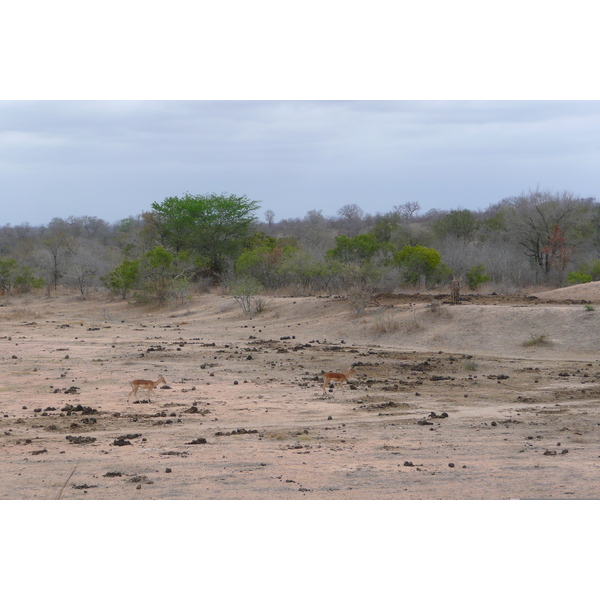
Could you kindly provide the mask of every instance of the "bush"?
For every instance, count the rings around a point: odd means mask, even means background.
[[[579,271],[574,271],[567,274],[567,281],[568,285],[576,285],[591,282],[593,277],[587,273]]]
[[[475,290],[479,287],[484,283],[491,280],[491,278],[485,271],[485,265],[482,263],[474,266],[466,272],[466,281],[468,286],[471,290]]]
[[[29,267],[19,266],[16,260],[11,258],[0,259],[0,290],[10,294],[13,288],[17,288],[21,292],[27,292],[33,289],[39,289],[43,287],[46,282],[42,279],[34,276],[33,272]]]
[[[549,341],[546,334],[540,334],[536,335],[532,334],[531,335],[530,339],[524,342],[523,345],[524,347],[545,346],[549,346],[553,344]]]
[[[568,285],[574,285],[591,282],[592,281],[600,280],[600,260],[595,259],[587,263],[581,263],[578,270],[568,273],[567,280]]]
[[[252,312],[256,311],[257,307],[254,296],[262,290],[262,286],[256,279],[249,277],[241,277],[233,280],[230,284],[230,294],[236,301],[245,315],[251,314]],[[261,305],[259,304],[258,308],[260,309]]]
[[[101,279],[105,285],[113,292],[121,295],[122,299],[126,299],[127,294],[134,286],[138,280],[140,261],[137,260],[133,261],[125,260],[105,277]]]

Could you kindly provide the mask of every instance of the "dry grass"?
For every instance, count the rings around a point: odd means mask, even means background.
[[[7,321],[13,321],[38,320],[43,318],[45,316],[43,314],[37,311],[31,309],[25,308],[13,308],[9,311],[5,312],[4,311],[0,312],[0,320]]]
[[[385,315],[380,317],[377,321],[373,326],[373,332],[377,335],[382,335],[397,332],[401,326],[397,319],[396,319],[391,315]]]
[[[547,334],[540,334],[536,335],[532,334],[529,340],[522,343],[523,347],[536,347],[551,346],[552,342],[547,338]]]
[[[477,362],[470,360],[464,360],[463,363],[464,368],[469,371],[475,371],[479,369],[479,365]]]

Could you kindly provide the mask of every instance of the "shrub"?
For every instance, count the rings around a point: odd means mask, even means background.
[[[591,282],[593,277],[589,274],[581,271],[574,271],[567,274],[567,281],[568,285],[576,285]]]
[[[491,278],[485,271],[485,265],[482,263],[474,266],[466,272],[466,281],[468,286],[471,290],[475,290],[479,287],[484,283],[491,280]]]
[[[249,277],[241,277],[234,280],[230,283],[230,294],[236,301],[242,310],[243,314],[249,315],[256,310],[254,296],[262,290],[262,286],[256,279]]]
[[[542,334],[534,335],[532,334],[530,339],[523,343],[523,347],[544,346],[548,346],[552,344],[547,338],[547,334]]]
[[[140,261],[136,260],[133,261],[125,260],[105,277],[101,279],[105,285],[113,292],[121,295],[122,299],[126,299],[127,294],[137,282],[139,273]]]
[[[568,285],[575,285],[595,281],[600,279],[600,260],[595,259],[587,263],[581,263],[578,270],[568,273],[567,280]]]

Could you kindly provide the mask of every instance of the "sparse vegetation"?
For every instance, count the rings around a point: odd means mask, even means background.
[[[256,301],[255,296],[262,290],[262,286],[258,281],[251,277],[240,277],[231,281],[230,286],[230,295],[233,297],[240,307],[245,315],[249,315],[256,311]],[[260,306],[264,311],[264,305],[261,301]]]
[[[398,320],[393,316],[388,314],[379,317],[376,322],[373,326],[373,332],[377,335],[382,335],[397,332],[400,328],[400,324]]]
[[[468,287],[472,290],[477,290],[482,284],[487,282],[491,280],[491,278],[486,272],[484,264],[480,263],[480,264],[474,266],[466,272],[466,280]]]
[[[548,338],[547,334],[531,334],[530,339],[524,342],[523,345],[525,347],[532,347],[549,346],[553,344]]]

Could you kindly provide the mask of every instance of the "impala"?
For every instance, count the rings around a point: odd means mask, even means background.
[[[148,393],[153,392],[156,387],[161,383],[166,384],[164,377],[162,375],[155,381],[140,379],[136,379],[130,382],[132,389],[129,393],[127,400],[128,401],[132,393],[137,399],[137,392],[139,388],[141,388],[148,391]]]
[[[322,385],[324,393],[326,393],[326,389],[330,382],[333,382],[340,389],[346,381],[356,371],[351,368],[345,373],[339,373],[331,372],[323,373],[323,385]]]

